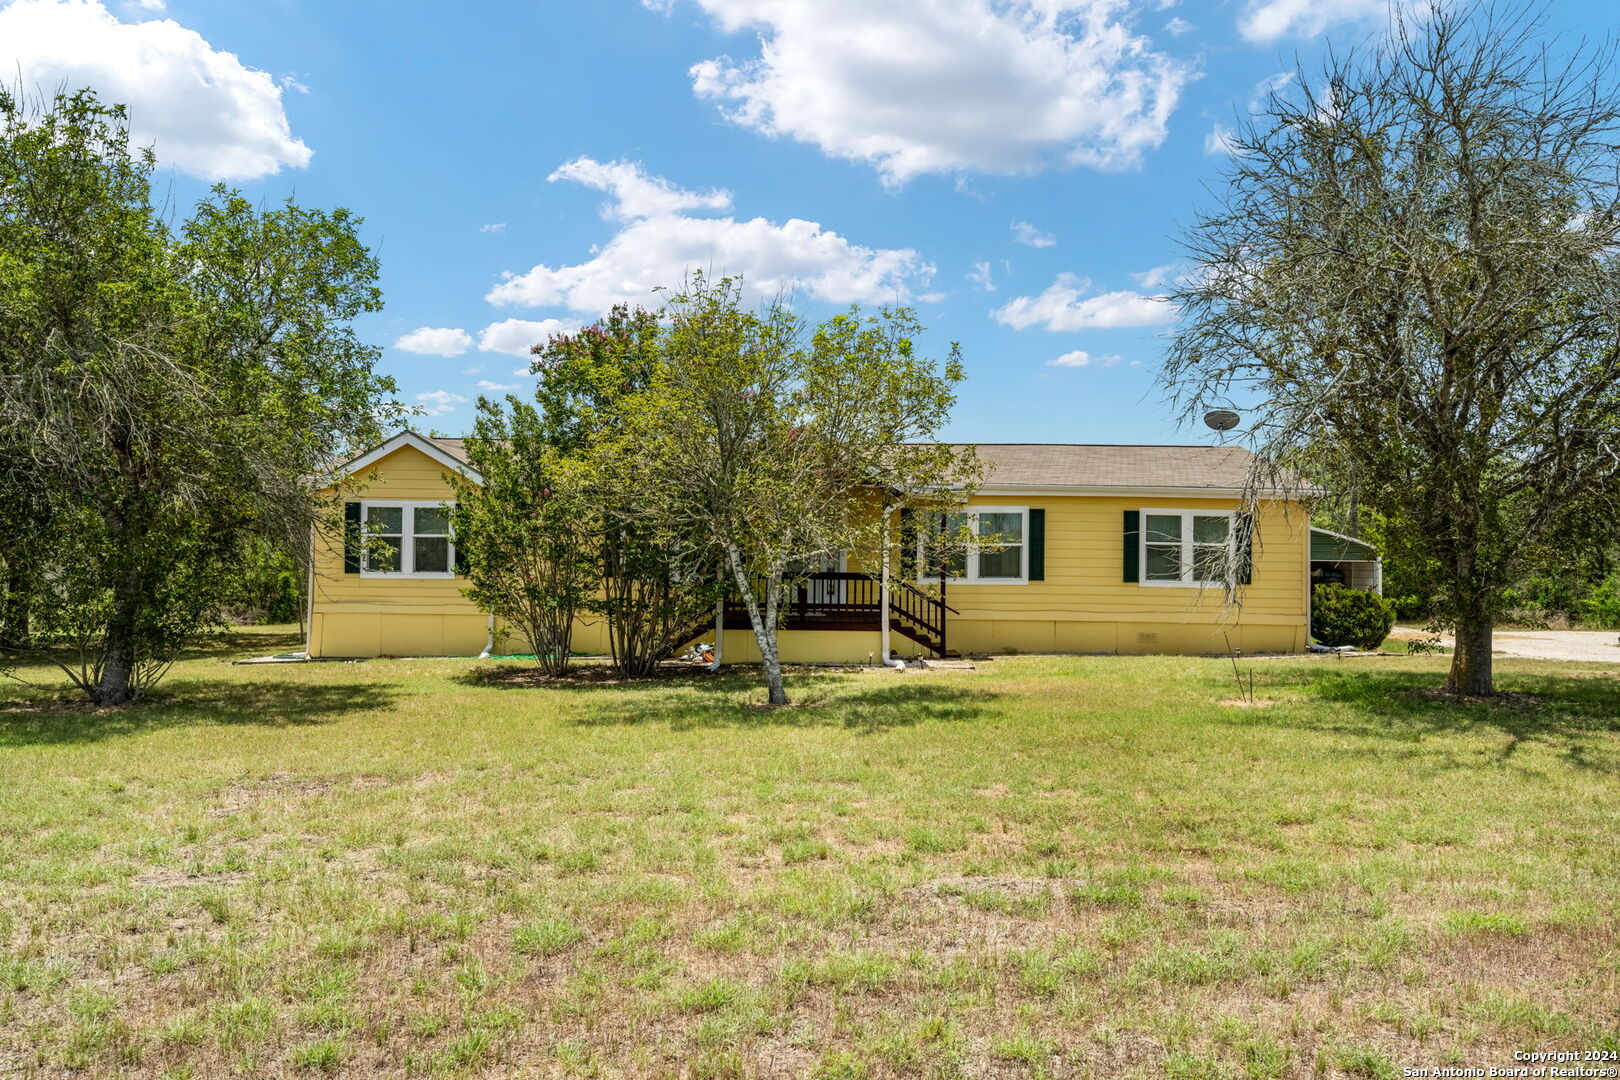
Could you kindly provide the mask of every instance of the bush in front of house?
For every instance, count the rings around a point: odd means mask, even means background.
[[[1311,615],[1311,634],[1318,642],[1329,647],[1350,646],[1363,649],[1376,649],[1387,637],[1395,621],[1395,608],[1392,603],[1376,593],[1348,588],[1337,584],[1324,584],[1316,587],[1313,592]]]

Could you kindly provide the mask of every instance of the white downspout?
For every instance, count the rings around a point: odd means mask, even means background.
[[[316,537],[314,524],[311,525],[310,542],[307,555],[307,582],[304,659],[312,659],[313,628],[315,575],[314,569]]]
[[[495,627],[495,617],[492,612],[488,617],[486,644],[483,650],[476,658],[481,660],[489,658],[492,654],[495,641],[494,629]]]
[[[890,574],[891,556],[889,538],[889,523],[894,507],[885,507],[883,511],[882,542],[882,563],[880,575],[880,640],[881,654],[884,665],[899,670],[904,670],[906,666],[905,661],[891,657],[889,608]]]
[[[708,666],[709,672],[718,672],[723,662],[723,645],[725,629],[724,624],[725,601],[723,596],[716,602],[714,659]]]

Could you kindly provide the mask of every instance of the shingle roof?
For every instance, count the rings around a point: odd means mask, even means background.
[[[469,461],[465,446],[465,438],[447,438],[433,437],[428,441],[431,441],[457,460],[465,464]]]
[[[1223,491],[1242,490],[1249,481],[1254,456],[1240,447],[1198,446],[978,443],[978,456],[986,465],[985,484],[1003,486],[1055,486],[1190,489],[1201,488]]]
[[[986,465],[985,485],[1042,487],[1207,489],[1220,492],[1242,491],[1249,481],[1254,455],[1241,447],[1107,444],[976,443],[978,456]],[[463,438],[433,438],[433,442],[461,462],[468,461]]]

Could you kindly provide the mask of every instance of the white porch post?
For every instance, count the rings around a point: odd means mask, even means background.
[[[723,595],[721,599],[717,600],[715,616],[715,636],[713,669],[718,670],[723,661],[723,647],[725,628],[724,624],[725,602]]]
[[[885,507],[883,513],[880,583],[880,634],[881,664],[888,665],[891,655],[889,609],[889,590],[891,553],[889,539],[889,523],[893,507]]]

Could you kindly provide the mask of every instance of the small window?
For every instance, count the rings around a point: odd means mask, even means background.
[[[402,570],[404,508],[399,506],[368,506],[365,515],[366,557],[365,562],[367,570],[380,573],[396,573]]]
[[[925,582],[937,581],[942,573],[948,581],[958,583],[1021,583],[1027,581],[1027,563],[1026,558],[1027,508],[1003,508],[997,507],[944,514],[944,536],[953,539],[949,546],[940,544],[941,532],[939,515],[930,515],[929,524],[919,539],[919,565],[926,568],[920,579]],[[964,544],[954,541],[964,534],[978,539]]]
[[[452,576],[455,563],[454,542],[450,532],[448,503],[376,503],[364,502],[362,506],[362,530],[366,540],[363,572],[376,575],[427,576]]]
[[[1227,579],[1232,562],[1234,534],[1231,511],[1148,510],[1143,512],[1142,545],[1145,584],[1202,586],[1223,584]]]
[[[413,510],[414,525],[413,530],[414,570],[419,573],[441,573],[450,571],[451,565],[448,513],[442,508],[420,507]]]

